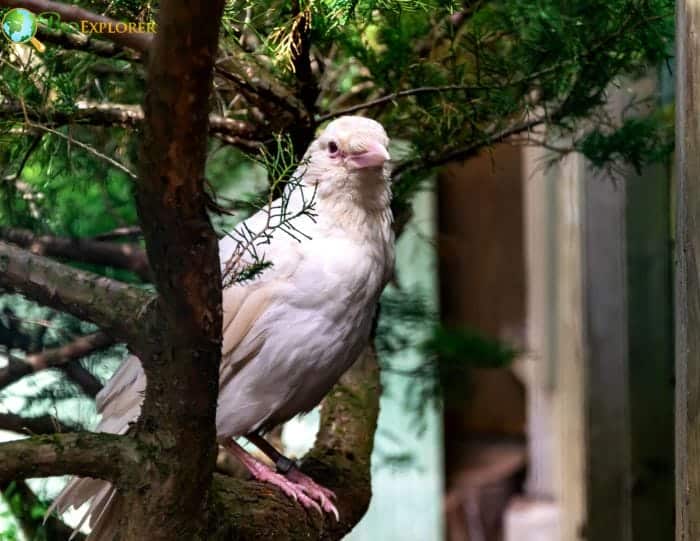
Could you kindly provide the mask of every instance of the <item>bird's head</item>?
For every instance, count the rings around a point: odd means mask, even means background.
[[[354,195],[357,191],[370,192],[378,188],[384,188],[388,177],[388,163],[390,156],[387,148],[389,139],[382,125],[372,119],[356,116],[343,116],[329,123],[317,138],[309,147],[305,156],[306,161],[304,177],[304,182],[316,186],[320,197],[342,193]]]

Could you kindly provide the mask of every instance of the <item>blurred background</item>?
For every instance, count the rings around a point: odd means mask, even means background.
[[[668,2],[613,2],[614,11],[640,9],[600,30],[606,54],[586,57],[587,36],[599,28],[590,9],[609,9],[575,1],[569,11],[557,2],[525,4],[519,2],[436,2],[414,11],[404,2],[359,2],[357,18],[370,21],[338,46],[334,63],[349,70],[328,83],[320,102],[327,111],[371,99],[388,89],[469,80],[478,71],[478,48],[492,38],[498,45],[484,45],[484,84],[504,84],[476,94],[421,98],[395,110],[366,111],[386,124],[395,161],[433,151],[454,137],[477,143],[470,151],[401,179],[394,187],[401,224],[396,275],[382,297],[375,340],[382,371],[381,410],[373,458],[373,499],[365,517],[346,538],[355,541],[622,541],[660,541],[674,536],[674,433],[672,171],[673,70],[668,40],[653,41],[658,29],[636,35],[644,8],[671,24]],[[0,239],[148,289],[148,271],[135,254],[141,246],[128,173],[103,158],[105,154],[132,168],[138,143],[125,126],[90,129],[80,123],[59,127],[37,113],[48,129],[18,133],[18,114],[3,123]],[[96,426],[94,397],[127,353],[89,324],[0,291],[0,429],[2,439]],[[47,55],[56,112],[63,114],[80,98],[138,103],[143,76],[127,57],[95,61],[75,53]],[[253,160],[238,146],[212,140],[206,172],[218,209],[211,214],[220,235],[251,213],[276,173],[267,159]],[[67,538],[38,525],[46,507],[67,479],[31,480],[0,486],[0,540]],[[3,45],[0,113],[7,113],[18,96],[39,101],[15,66],[32,64],[26,50]],[[314,411],[271,435],[293,456],[300,457],[313,443],[319,415]],[[538,114],[546,126],[514,137],[498,136],[501,127]],[[112,265],[91,259],[96,243],[118,243],[127,255]],[[405,50],[418,36],[431,42],[428,53],[419,42],[420,70]],[[524,73],[545,72],[523,86],[511,84],[521,66]],[[506,19],[512,40],[493,37]],[[451,34],[434,34],[447,13]],[[98,155],[72,143],[71,136],[89,142]],[[329,24],[324,53],[340,29]],[[548,111],[554,102],[570,107],[556,117]],[[63,517],[71,527],[79,522],[79,511]],[[236,119],[237,107],[221,108]]]

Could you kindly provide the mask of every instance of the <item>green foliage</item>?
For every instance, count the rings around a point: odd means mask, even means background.
[[[586,135],[579,143],[579,149],[596,167],[601,168],[607,167],[613,164],[622,162],[631,164],[640,175],[643,166],[651,163],[667,161],[673,150],[673,125],[672,118],[654,115],[641,118],[630,118],[625,120],[620,127],[611,131],[604,131],[600,129],[595,129]]]
[[[306,0],[298,2],[299,11],[294,11],[294,2],[233,0],[226,4],[221,42],[222,54],[245,55],[292,87],[295,83],[293,56],[301,17],[307,18],[313,58],[321,61],[319,109],[323,112],[404,90],[427,87],[433,89],[394,99],[365,111],[390,127],[391,136],[409,143],[409,159],[438,159],[449,152],[489,144],[494,133],[524,119],[526,114],[544,117],[550,138],[574,138],[574,148],[584,152],[596,165],[627,160],[637,167],[645,161],[665,159],[672,144],[671,134],[658,115],[642,115],[637,119],[606,119],[605,129],[586,121],[600,116],[609,91],[624,78],[634,78],[656,68],[669,57],[673,38],[673,2],[669,0],[625,0],[576,2],[501,0],[465,3],[442,0]],[[139,65],[121,58],[103,58],[50,45],[42,57],[26,47],[21,55],[4,40],[0,43],[0,96],[8,103],[35,112],[45,124],[58,112],[70,114],[80,101],[139,104],[143,90],[143,71]],[[43,177],[67,169],[72,186],[84,186],[114,167],[93,156],[85,160],[86,168],[71,169],[76,157],[87,153],[54,134],[45,133],[40,147],[30,159]],[[57,130],[133,168],[136,142],[130,133],[121,129],[74,126]],[[0,165],[4,176],[13,174],[35,135],[21,131],[22,115],[0,115],[0,136],[4,141]],[[154,18],[158,3],[123,0],[106,3],[90,0],[85,6],[121,19],[144,21]],[[420,173],[403,175],[393,191],[405,201],[422,186]],[[17,194],[9,198],[20,214],[26,214],[27,201]],[[45,204],[56,205],[55,190],[47,189]],[[76,224],[74,217],[61,215],[48,230],[63,220]],[[8,196],[4,194],[5,212],[1,220],[7,220]],[[58,27],[67,33],[76,31],[64,23]]]

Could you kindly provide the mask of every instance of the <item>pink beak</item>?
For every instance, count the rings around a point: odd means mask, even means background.
[[[382,167],[386,161],[390,159],[390,155],[385,147],[379,143],[375,142],[370,142],[365,150],[361,152],[351,154],[346,158],[346,162],[353,168],[358,169],[377,167]]]

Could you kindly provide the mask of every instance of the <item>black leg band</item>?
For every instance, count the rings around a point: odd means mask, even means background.
[[[277,472],[283,474],[287,474],[291,469],[295,467],[295,461],[292,460],[284,456],[280,456],[276,461],[275,464]]]

